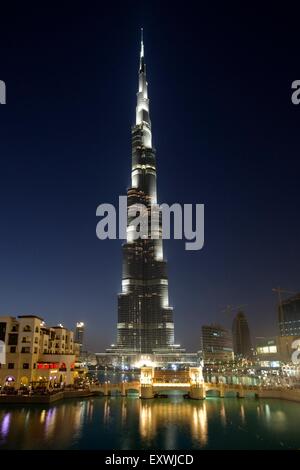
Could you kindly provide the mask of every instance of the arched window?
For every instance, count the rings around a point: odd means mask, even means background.
[[[26,325],[23,330],[25,332],[31,332],[31,328],[30,325]]]

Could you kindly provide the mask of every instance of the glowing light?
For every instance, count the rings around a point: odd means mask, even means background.
[[[164,387],[173,388],[187,388],[191,385],[190,384],[189,382],[185,383],[181,383],[163,382],[158,382],[160,383],[155,383],[154,386],[156,388]]]
[[[135,368],[150,367],[156,367],[156,363],[153,361],[152,360],[151,356],[142,355],[140,358],[134,365]]]

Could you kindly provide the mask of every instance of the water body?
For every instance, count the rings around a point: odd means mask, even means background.
[[[67,400],[51,405],[8,405],[0,407],[0,449],[158,449],[300,449],[299,423],[300,419],[300,408],[298,403],[276,400],[265,400],[209,397],[204,401],[185,400],[182,396],[175,394],[166,399],[141,400],[137,397],[97,397],[86,399]]]

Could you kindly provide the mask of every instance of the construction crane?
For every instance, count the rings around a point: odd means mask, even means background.
[[[273,288],[272,290],[273,292],[277,292],[278,294],[278,300],[280,307],[282,303],[282,298],[281,294],[284,293],[292,294],[296,294],[296,292],[287,290],[285,289],[283,289],[279,287],[277,288]]]
[[[283,313],[282,298],[281,294],[284,293],[292,294],[296,294],[296,292],[287,290],[279,287],[277,288],[273,288],[272,291],[278,293],[278,305],[282,319],[283,317]]]

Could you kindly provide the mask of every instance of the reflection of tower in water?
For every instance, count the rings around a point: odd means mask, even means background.
[[[165,434],[166,443],[166,448],[173,449],[176,445],[176,427],[190,427],[190,431],[195,441],[202,446],[205,446],[207,442],[208,426],[206,402],[194,404],[185,401],[175,403],[154,401],[148,402],[140,401],[140,426],[139,426],[141,438],[144,440],[146,445],[150,445],[157,434],[159,429],[163,427],[168,431]]]

